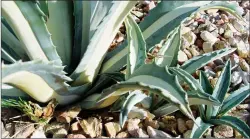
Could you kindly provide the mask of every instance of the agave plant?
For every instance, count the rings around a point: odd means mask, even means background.
[[[198,100],[196,104],[219,105],[218,101],[212,96],[208,94],[201,88],[195,88],[195,94],[188,94],[180,85],[181,80],[174,74],[170,73],[171,67],[177,67],[177,53],[180,47],[181,24],[186,17],[191,16],[197,11],[212,8],[218,8],[230,12],[237,17],[241,19],[241,12],[237,3],[213,2],[199,2],[165,1],[160,3],[139,26],[135,22],[129,14],[130,11],[136,3],[136,1],[39,1],[3,1],[2,6],[3,16],[2,20],[3,30],[2,44],[4,46],[2,50],[4,63],[2,67],[2,97],[31,97],[40,102],[47,102],[55,97],[61,106],[72,103],[78,103],[82,108],[91,109],[103,108],[112,105],[115,101],[119,100],[120,96],[129,92],[131,93],[123,105],[121,115],[121,124],[123,125],[126,120],[126,115],[133,105],[141,101],[149,102],[151,97],[134,90],[147,90],[152,94],[156,94],[176,108],[181,110],[185,115],[194,120],[188,101],[191,98]],[[227,48],[192,58],[181,66],[182,70],[192,73],[214,59],[227,55],[235,50]],[[151,63],[147,64],[145,62],[147,50],[167,36],[166,43],[159,53],[168,57],[167,59],[157,58]],[[128,40],[114,51],[107,53],[109,47],[123,21],[125,21]],[[119,71],[127,62],[125,78]],[[115,80],[117,83],[110,86],[107,80]],[[181,77],[186,76],[184,79],[189,79],[188,75],[181,75]],[[75,23],[71,22],[74,18]]]
[[[204,134],[207,129],[214,125],[227,125],[232,127],[236,130],[246,138],[250,138],[250,128],[245,122],[241,120],[236,117],[225,115],[228,112],[234,107],[241,103],[245,99],[250,95],[250,87],[248,86],[241,87],[241,88],[233,92],[227,97],[225,99],[225,96],[228,90],[230,84],[231,74],[231,65],[229,61],[228,61],[225,66],[218,80],[214,89],[212,87],[208,80],[207,75],[203,72],[201,72],[200,77],[200,85],[205,91],[206,89],[206,93],[210,94],[220,101],[221,105],[217,106],[199,105],[199,109],[200,115],[201,116],[196,119],[196,123],[199,125],[194,125],[193,130],[192,128],[191,138],[199,138]]]

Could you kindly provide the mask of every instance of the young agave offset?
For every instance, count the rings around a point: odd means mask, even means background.
[[[230,84],[231,76],[231,66],[230,61],[228,61],[225,66],[218,80],[214,89],[212,89],[212,87],[207,78],[206,74],[203,72],[201,72],[200,77],[200,86],[205,90],[207,94],[211,94],[213,96],[221,102],[221,105],[217,106],[199,105],[199,109],[200,115],[201,116],[196,119],[196,123],[198,123],[198,125],[194,125],[190,138],[199,138],[204,134],[207,129],[214,125],[227,125],[232,127],[236,130],[246,138],[250,138],[250,127],[243,121],[235,117],[231,116],[223,116],[231,109],[239,104],[250,95],[250,88],[249,86],[245,86],[233,92],[227,97],[225,99],[225,96],[228,90]]]

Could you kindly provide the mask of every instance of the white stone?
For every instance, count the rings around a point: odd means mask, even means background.
[[[231,82],[234,86],[237,85],[242,82],[242,77],[241,77],[239,72],[238,71],[234,71],[231,76],[232,76],[231,81]]]
[[[234,28],[238,31],[242,33],[243,31],[244,33],[245,28],[244,27],[239,21],[235,20],[234,19],[233,24]]]
[[[184,54],[184,52],[180,50],[178,53],[178,62],[182,63],[188,60],[188,58],[186,54],[185,52]]]
[[[150,138],[171,138],[173,137],[168,134],[164,132],[153,128],[149,126],[147,126],[147,131]]]
[[[217,38],[209,32],[207,31],[203,31],[203,33],[202,31],[200,35],[203,40],[208,42],[212,42],[213,43],[217,41]]]
[[[203,45],[203,51],[206,53],[214,51],[213,50],[213,43],[211,42],[204,42]]]
[[[228,38],[233,37],[233,32],[230,30],[226,30],[224,33],[224,38]]]
[[[190,31],[184,34],[183,35],[184,38],[188,41],[190,45],[194,44],[195,41],[197,37],[192,31]]]

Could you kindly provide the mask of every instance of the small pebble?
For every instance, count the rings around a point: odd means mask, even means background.
[[[204,41],[211,42],[213,43],[217,41],[217,38],[209,32],[208,31],[205,31],[201,32],[200,36]]]
[[[206,53],[214,51],[213,50],[213,43],[211,42],[204,42],[203,45],[203,51]]]

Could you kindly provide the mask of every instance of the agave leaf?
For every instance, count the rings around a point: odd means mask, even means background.
[[[165,38],[168,34],[182,23],[184,19],[191,15],[194,15],[197,11],[211,9],[216,8],[227,11],[231,13],[240,19],[241,19],[242,8],[235,2],[212,2],[208,1],[204,2],[204,1],[200,2],[188,1],[163,1],[158,4],[156,8],[153,9],[140,25],[143,35],[147,44],[148,49]],[[110,72],[115,71],[126,64],[125,58],[128,50],[126,50],[127,46],[127,41],[120,46],[116,49],[107,55],[103,68],[103,72]],[[202,67],[200,62],[196,64],[197,68]]]
[[[8,52],[3,49],[5,48],[1,48],[1,55],[2,57],[1,58],[11,63],[15,63],[16,62],[15,58],[14,58],[9,54],[8,53]]]
[[[132,92],[131,92],[124,103],[121,109],[120,116],[120,124],[123,128],[125,121],[126,123],[127,117],[128,115],[131,110],[134,106],[136,104],[140,102],[144,99],[148,97],[148,96],[142,93],[140,92],[142,91],[137,90]]]
[[[65,73],[62,66],[57,66],[53,63],[55,62],[44,62],[40,60],[35,60],[37,61],[21,62],[20,61],[14,64],[10,65],[4,65],[2,68],[2,76],[3,78],[9,75],[11,75],[17,72],[22,71],[28,71],[37,75],[43,78],[44,81],[54,90],[58,93],[61,94],[65,93],[68,91],[68,87],[69,85],[65,82],[67,81],[71,81],[71,79],[69,77],[65,76]]]
[[[73,85],[80,85],[86,83],[93,82],[94,79],[99,71],[101,64],[100,64],[104,58],[108,49],[120,26],[129,12],[133,7],[136,3],[136,1],[115,1],[110,10],[107,16],[105,17],[93,36],[89,44],[84,56],[81,60],[80,63],[76,69],[71,76],[74,79],[76,79]]]
[[[14,32],[13,30],[4,18],[5,17],[1,16],[1,23],[14,35],[17,39],[17,37]]]
[[[120,99],[117,99],[110,109],[110,111],[114,112],[122,110],[121,109],[121,108],[126,100],[127,100],[128,94],[123,94],[125,95],[122,95],[118,98]]]
[[[89,38],[90,27],[91,9],[91,2],[89,1],[73,1],[74,3],[74,10],[75,24],[74,29],[75,27],[74,44],[72,51],[72,54],[71,65],[73,69],[75,69],[79,63],[83,55],[86,50],[89,43],[90,37]]]
[[[44,62],[40,60],[36,60],[38,61],[23,62],[25,63],[20,62],[14,63],[16,64],[7,65],[3,65],[2,68],[2,81],[3,83],[11,85],[21,90],[29,95],[36,100],[40,102],[46,102],[53,98],[56,98],[59,102],[61,104],[66,104],[70,103],[75,100],[78,96],[79,95],[67,95],[66,97],[65,93],[68,92],[68,84],[66,84],[66,81],[71,81],[70,77],[65,76],[65,72],[62,71],[63,67],[61,66],[57,66],[52,62]],[[32,82],[32,85],[30,85],[30,82]]]
[[[114,2],[110,1],[95,1],[94,3],[94,1],[90,4],[94,5],[95,8],[91,10],[91,15],[90,24],[91,22],[90,29],[90,38],[92,37],[105,16],[106,16],[112,6]]]
[[[208,123],[204,123],[200,117],[199,117],[196,119],[196,123],[198,123],[199,127],[196,125],[193,126],[192,131],[190,137],[191,138],[201,138],[204,133],[205,133],[207,129],[211,127],[212,125]]]
[[[189,104],[190,106],[195,105],[199,105],[203,104],[211,106],[218,105],[219,105],[221,104],[214,100],[212,100],[208,97],[201,97],[194,94],[189,94],[188,97]],[[179,111],[178,107],[170,103],[166,104],[160,107],[153,111],[153,112],[155,115],[160,117],[161,116],[167,115],[177,111],[178,109]]]
[[[59,103],[62,104],[66,104],[70,103],[79,97],[76,95],[66,96],[62,96],[56,93],[39,75],[26,71],[18,71],[20,72],[16,72],[7,76],[2,79],[2,82],[6,84],[12,85],[16,87],[29,95],[36,100],[43,103],[47,102],[53,98],[56,98]],[[32,86],[28,85],[31,83],[29,82],[32,82]]]
[[[62,62],[58,54],[57,53],[56,48],[52,42],[50,33],[48,31],[47,27],[43,18],[45,16],[44,14],[39,7],[37,3],[30,1],[15,1],[15,2],[28,22],[40,45],[42,49],[49,61],[55,61],[57,65],[61,65],[62,63]]]
[[[199,78],[200,76],[199,81],[201,86],[205,92],[211,95],[212,95],[213,91],[213,89],[210,83],[210,82],[207,77],[205,72],[204,71],[200,71],[200,75]]]
[[[178,68],[173,67],[169,69],[174,72],[177,75],[181,77],[181,79],[183,79],[190,87],[192,91],[191,92],[193,93],[188,93],[189,97],[194,96],[197,98],[203,99],[207,99],[208,101],[209,103],[209,101],[214,102],[218,104],[221,102],[219,101],[214,97],[206,93],[205,92],[202,87],[201,87],[199,83],[192,75],[185,71],[179,68]]]
[[[72,54],[71,65],[72,69],[75,69],[79,63],[82,57],[86,51],[88,45],[91,38],[103,19],[105,17],[109,10],[112,5],[112,1],[73,1],[74,3],[74,7],[75,27],[74,25],[75,30],[74,41],[74,45],[72,50]]]
[[[154,92],[155,93],[161,97],[177,106],[182,112],[188,116],[188,117],[193,118],[191,111],[188,105],[187,96],[186,92],[183,90],[179,84],[178,80],[176,76],[172,76],[168,71],[168,70],[163,67],[159,67],[155,63],[151,64],[147,64],[142,66],[135,71],[127,81],[114,85],[107,89],[103,90],[102,96],[100,97],[99,102],[100,102],[111,96],[114,96],[121,95],[128,92],[129,91],[134,90],[143,89]],[[122,88],[122,86],[128,86],[128,88]]]
[[[217,81],[215,88],[214,88],[212,96],[219,100],[222,103],[229,88],[231,79],[231,65],[230,60],[228,60],[225,65],[225,67],[224,67],[218,80]],[[216,116],[220,108],[220,106],[207,106],[206,115],[207,118],[210,118],[212,116]]]
[[[112,96],[105,100],[101,102],[98,102],[98,100],[101,96],[103,94],[95,93],[93,94],[92,94],[82,101],[78,102],[78,106],[79,104],[82,108],[87,109],[99,109],[107,107],[113,104],[120,96]]]
[[[3,2],[2,3],[2,10],[3,16],[11,27],[20,41],[23,47],[31,60],[36,59],[42,59],[46,61],[48,60],[46,56],[40,46],[38,41],[37,40],[35,35],[32,30],[31,26],[30,26],[22,13],[19,8],[14,1],[5,1]]]
[[[40,9],[41,9],[46,16],[47,17],[49,17],[48,2],[47,0],[42,0],[44,1],[38,1]],[[47,20],[46,18],[45,20]]]
[[[11,34],[11,32],[2,22],[1,26],[2,24],[1,28],[2,26],[1,30],[2,36],[1,40],[11,49],[15,52],[15,55],[11,55],[13,56],[18,59],[15,60],[19,60],[21,58],[23,60],[27,60],[28,58],[28,57],[25,52],[20,42],[13,34],[12,32]],[[7,49],[6,50],[7,52]],[[15,56],[16,55],[18,56]]]
[[[245,86],[243,87],[242,87],[239,89],[231,93],[224,101],[220,109],[219,114],[221,116],[228,112],[231,109],[239,104],[247,98],[250,94],[250,88],[249,86]]]
[[[211,2],[203,2],[183,1],[161,1],[155,8],[150,11],[149,16],[145,17],[144,21],[140,23],[139,27],[141,28],[143,36],[146,42],[147,46],[147,50],[159,42],[167,36],[173,30],[180,25],[181,22],[188,16],[193,12],[200,8],[200,6],[204,5]],[[128,44],[126,40],[123,44],[111,52],[107,55],[104,61],[102,72],[111,72],[119,70],[119,68],[125,65],[126,63],[126,56],[128,53]],[[183,5],[186,4],[188,5]]]
[[[242,135],[243,135],[244,138],[250,138],[250,129],[248,125],[243,121],[235,117],[229,116],[223,116],[221,117],[219,118],[221,119],[211,119],[207,121],[210,123],[216,125],[226,125],[230,126],[236,130]]]
[[[48,1],[48,5],[49,15],[48,21],[46,23],[48,29],[52,36],[51,35],[52,40],[56,47],[56,50],[60,57],[63,63],[63,65],[70,65],[71,55],[71,51],[73,42],[72,38],[73,34],[72,28],[73,30],[72,18],[73,14],[72,7],[72,1]]]
[[[137,24],[134,20],[132,16],[129,14],[125,20],[125,24],[127,33],[127,37],[129,44],[129,48],[128,46],[129,52],[127,59],[127,69],[126,78],[127,78],[137,69],[142,65],[145,64],[146,54],[146,44],[143,37],[141,32],[140,29]]]
[[[21,98],[26,100],[30,100],[31,98],[30,96],[25,93],[21,90],[10,85],[2,83],[1,92],[1,98],[4,99],[2,98],[7,99],[17,99]]]
[[[171,32],[169,37],[167,37],[167,42],[163,45],[158,54],[160,55],[167,56],[167,58],[162,57],[158,58],[156,58],[156,61],[157,65],[162,66],[173,66],[177,64],[177,58],[178,52],[180,48],[180,31],[181,31],[180,27],[178,28],[177,28],[172,32]]]
[[[210,62],[227,55],[235,51],[237,49],[233,48],[227,48],[223,49],[215,51],[208,53],[207,53],[197,56],[194,57],[185,62],[180,68],[181,68],[187,72],[191,74],[195,72],[198,69],[204,66]]]

